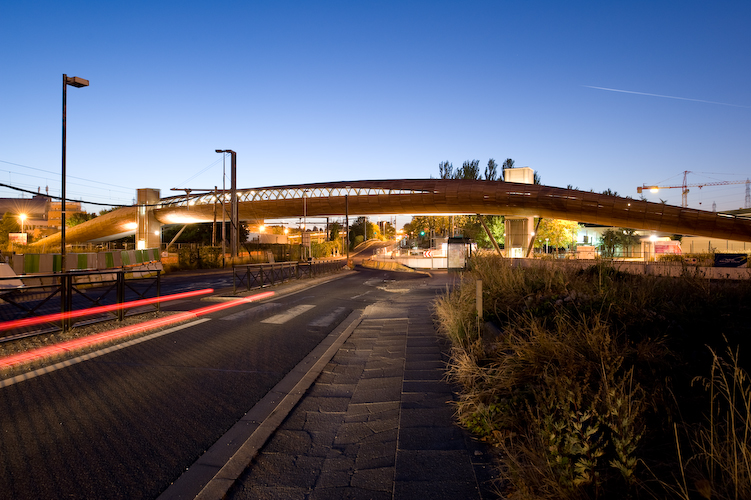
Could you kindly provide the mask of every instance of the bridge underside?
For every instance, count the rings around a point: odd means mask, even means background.
[[[304,212],[308,217],[340,216],[385,215],[416,215],[473,214],[517,216],[535,216],[634,229],[751,242],[751,220],[734,216],[603,194],[539,185],[491,181],[423,179],[419,180],[385,180],[340,182],[283,186],[238,191],[240,219],[246,221],[303,217]],[[162,225],[213,221],[217,200],[212,194],[197,195],[163,198],[154,210],[155,217]],[[136,222],[136,207],[124,207],[67,230],[66,239],[70,243],[95,240],[120,235]],[[59,243],[59,233],[37,243],[52,246]]]

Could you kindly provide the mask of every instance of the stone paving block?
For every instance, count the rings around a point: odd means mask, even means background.
[[[404,380],[407,381],[427,380],[434,381],[442,381],[445,376],[445,371],[437,369],[431,370],[404,370]]]
[[[242,488],[232,497],[238,500],[305,500],[309,491],[307,488],[273,487],[261,486],[252,484]]]
[[[312,438],[308,432],[280,429],[272,437],[265,446],[264,451],[271,453],[286,453],[294,455],[304,454],[309,451],[312,444]]]
[[[368,446],[374,443],[395,442],[397,441],[398,433],[398,428],[394,428],[373,434],[365,438],[360,442],[361,446]]]
[[[440,350],[441,346],[436,342],[435,338],[425,337],[414,338],[408,335],[406,343],[406,349],[409,351],[413,349],[432,349],[437,348]]]
[[[336,437],[334,441],[334,446],[341,446],[343,445],[359,443],[367,437],[372,435],[373,431],[361,423],[345,423],[339,427]]]
[[[328,471],[324,470],[321,475],[316,485],[316,489],[329,488],[340,488],[347,487],[350,485],[351,477],[354,471],[348,470],[332,470]]]
[[[392,498],[391,492],[376,492],[365,489],[361,489],[352,487],[345,487],[341,488],[322,488],[314,490],[310,495],[309,500],[391,500]]]
[[[399,434],[399,446],[400,450],[465,450],[464,436],[461,430],[457,427],[452,426],[450,427],[423,427],[401,428]]]
[[[311,411],[329,413],[343,413],[347,411],[349,399],[341,397],[320,397],[310,396],[302,399],[298,405],[297,408],[302,411]]]
[[[413,355],[418,355],[429,354],[433,360],[441,355],[441,349],[437,346],[432,346],[428,347],[406,347],[406,356],[411,359]]]
[[[322,469],[323,473],[335,471],[347,471],[352,472],[354,469],[356,463],[356,459],[345,456],[340,454],[337,458],[327,458],[324,462]]]
[[[394,469],[390,467],[379,468],[360,470],[356,471],[352,477],[351,485],[357,488],[360,488],[375,492],[379,491],[386,492],[390,495],[393,490]]]
[[[401,377],[387,377],[389,378],[371,379],[362,379],[358,385],[352,396],[352,403],[380,402],[391,401],[399,401],[401,397],[402,387],[402,381]]]
[[[389,441],[380,443],[372,443],[361,448],[356,458],[355,464],[357,469],[366,469],[386,467],[394,467],[396,459],[396,441]]]
[[[441,481],[447,478],[465,477],[471,479],[474,475],[466,450],[403,450],[397,451],[397,463],[395,477],[395,481]]]
[[[304,430],[323,430],[337,428],[344,420],[344,413],[325,413],[314,411],[308,411],[306,414],[306,421]]]
[[[450,386],[440,381],[404,381],[404,392],[436,393],[440,393],[450,395],[452,392]]]
[[[402,408],[441,408],[452,402],[452,394],[448,395],[443,393],[427,393],[411,392],[402,395]]]
[[[366,368],[362,374],[361,379],[376,378],[381,378],[401,377],[404,371],[402,363],[399,366],[395,366],[379,368]]]
[[[417,481],[406,482],[396,481],[395,486],[393,500],[408,500],[419,499],[442,500],[452,500],[472,498],[479,498],[480,493],[475,482],[471,481],[452,482],[450,481]]]
[[[346,417],[354,417],[360,415],[366,415],[366,416],[378,414],[385,412],[392,412],[394,411],[398,413],[400,406],[400,401],[390,401],[388,402],[377,402],[355,403],[350,403],[347,409]]]
[[[412,353],[406,358],[410,361],[431,361],[431,362],[436,360],[436,355],[429,353]]]
[[[306,396],[323,397],[333,397],[350,398],[355,390],[356,386],[355,384],[314,384],[310,389]]]
[[[445,371],[446,367],[446,363],[440,360],[431,359],[429,360],[419,360],[407,359],[404,364],[405,370],[436,370]]]
[[[251,470],[250,481],[263,486],[309,488],[314,486],[320,473],[324,458],[271,453],[264,453],[263,460],[258,460]]]
[[[445,404],[437,408],[431,408],[427,409],[421,408],[417,409],[403,408],[400,413],[400,427],[404,428],[421,427],[452,426],[455,421],[454,417],[455,413],[454,408]]]

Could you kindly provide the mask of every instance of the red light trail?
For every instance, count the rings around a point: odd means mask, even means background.
[[[175,323],[192,319],[239,305],[256,301],[273,296],[274,292],[270,291],[213,305],[152,320],[142,323],[115,329],[110,331],[64,342],[54,345],[36,349],[3,358],[0,358],[0,369],[6,369],[49,357],[101,344],[150,330],[170,325]]]
[[[120,309],[138,307],[151,304],[165,302],[212,293],[214,289],[203,289],[201,290],[186,292],[155,298],[137,300],[120,304],[101,306],[64,313],[58,313],[31,318],[27,318],[0,323],[0,331],[26,326],[31,326],[44,323],[60,321],[65,318],[76,318],[88,316],[105,312],[112,312]]]

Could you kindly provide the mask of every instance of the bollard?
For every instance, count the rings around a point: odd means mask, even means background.
[[[477,325],[478,333],[481,331],[480,327],[481,327],[483,315],[483,308],[482,285],[482,280],[477,279],[476,284],[476,309]]]

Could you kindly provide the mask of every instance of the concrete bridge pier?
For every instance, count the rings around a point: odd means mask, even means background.
[[[161,242],[161,224],[156,218],[154,214],[154,210],[160,201],[160,191],[157,189],[144,188],[137,190],[136,231],[136,249],[156,248],[160,248]]]

